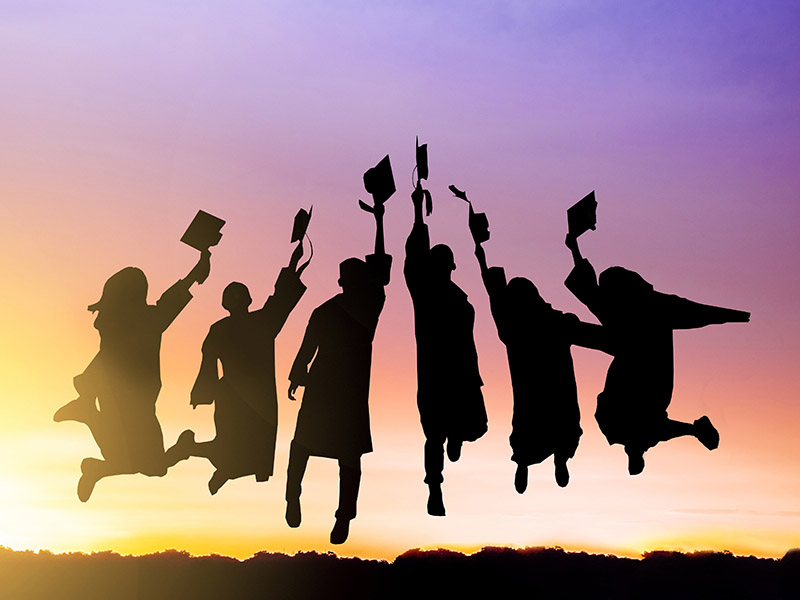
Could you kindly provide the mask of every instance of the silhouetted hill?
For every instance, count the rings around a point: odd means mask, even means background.
[[[648,553],[641,559],[567,552],[557,548],[516,549],[488,547],[471,556],[447,550],[409,550],[390,563],[309,552],[292,556],[262,552],[244,561],[216,555],[199,557],[172,550],[146,556],[121,556],[112,552],[55,554],[48,552],[16,552],[0,546],[0,597],[12,599],[68,598],[85,600],[98,599],[255,598],[284,599],[311,598],[496,598],[505,594],[529,598],[557,597],[562,598],[666,599],[679,598],[772,599],[797,598],[800,587],[800,550],[789,551],[782,560],[735,556],[729,553],[701,552],[686,554],[659,551]]]

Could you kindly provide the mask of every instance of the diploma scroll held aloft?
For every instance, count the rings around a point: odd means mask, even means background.
[[[227,222],[202,210],[199,210],[182,237],[180,241],[202,252],[207,251],[210,247],[218,244],[222,237],[221,228]]]
[[[594,190],[587,195],[567,210],[568,226],[569,235],[576,238],[590,229],[595,231],[596,227],[597,218],[596,214],[597,204]]]

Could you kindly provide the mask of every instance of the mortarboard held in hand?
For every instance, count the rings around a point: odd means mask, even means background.
[[[453,185],[449,185],[449,189],[455,196],[465,201],[469,204],[469,228],[475,243],[479,244],[489,240],[490,238],[488,219],[485,213],[476,213],[473,208],[471,202],[467,197],[466,192],[460,190]]]
[[[587,195],[567,210],[568,226],[568,231],[570,236],[577,238],[588,230],[595,230],[597,219],[596,213],[597,207],[597,203],[595,199],[595,192],[593,191]]]
[[[303,239],[307,236],[307,231],[313,209],[313,205],[307,212],[304,208],[299,209],[294,219],[292,233],[290,243],[299,242],[298,247],[293,255],[290,266],[296,265],[303,253],[302,244]],[[299,276],[310,262],[313,257],[313,245],[309,236],[308,240],[310,249],[310,254],[308,260],[296,270]]]
[[[310,210],[306,212],[304,208],[300,208],[294,219],[292,234],[290,243],[301,241],[305,237],[313,209],[313,205]]]
[[[427,144],[419,145],[418,135],[416,138],[416,164],[415,168],[417,179],[415,183],[415,187],[421,187],[421,180],[427,180],[429,175],[428,160]],[[426,216],[430,216],[433,208],[432,203],[432,196],[428,190],[422,189],[425,201]]]
[[[418,135],[416,138],[416,168],[418,181],[427,179],[429,175],[428,162],[427,144],[419,145]]]
[[[221,228],[227,222],[202,210],[199,210],[180,240],[182,242],[202,252],[208,251],[210,247],[218,244],[222,237]]]
[[[396,189],[389,157],[388,153],[375,167],[371,168],[364,173],[363,180],[366,191],[371,194],[376,205],[382,205],[395,193]],[[370,206],[361,200],[359,200],[359,206],[364,210],[368,212],[374,212],[374,208]]]

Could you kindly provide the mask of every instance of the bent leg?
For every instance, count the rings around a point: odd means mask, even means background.
[[[80,501],[85,503],[89,499],[97,482],[102,478],[114,475],[127,474],[131,474],[135,471],[109,461],[92,458],[85,458],[81,464],[81,476],[78,483],[77,492]]]
[[[693,424],[667,419],[658,436],[658,441],[661,442],[684,436],[695,436],[695,427]]]
[[[176,443],[165,452],[165,461],[168,468],[172,467],[179,462],[188,459],[190,456],[197,455],[197,447],[201,445],[195,442],[195,433],[191,430],[186,430],[180,434]]]

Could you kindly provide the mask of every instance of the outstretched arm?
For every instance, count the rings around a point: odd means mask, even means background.
[[[749,312],[698,303],[681,297],[664,295],[665,300],[668,304],[671,318],[671,325],[673,329],[687,329],[704,327],[708,325],[739,322],[744,323],[749,322],[750,318]]]

